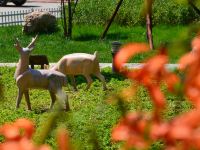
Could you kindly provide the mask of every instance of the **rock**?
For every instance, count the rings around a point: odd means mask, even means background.
[[[30,13],[26,15],[24,21],[25,19],[25,23],[22,30],[23,32],[28,34],[31,33],[47,32],[51,32],[55,31],[55,30],[57,26],[57,24],[56,17],[48,12],[35,11],[35,12]]]

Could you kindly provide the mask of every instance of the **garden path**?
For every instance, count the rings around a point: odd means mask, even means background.
[[[136,69],[141,67],[144,65],[141,63],[129,63],[125,65],[129,68],[135,68]],[[0,63],[0,67],[15,67],[17,63]],[[112,63],[100,63],[100,68],[111,67],[112,67]],[[176,64],[167,64],[167,69],[173,69],[177,68],[178,65]],[[51,67],[56,64],[54,63],[50,63],[50,67]]]

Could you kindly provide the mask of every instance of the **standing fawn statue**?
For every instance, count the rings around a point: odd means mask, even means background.
[[[72,83],[75,91],[76,90],[77,90],[75,82],[74,75],[83,75],[86,79],[88,84],[86,88],[88,90],[92,82],[91,74],[92,76],[92,74],[99,78],[102,81],[103,85],[103,89],[105,90],[107,89],[104,76],[101,74],[98,60],[97,56],[97,52],[95,52],[94,55],[89,54],[85,53],[75,53],[66,55],[61,58],[56,65],[51,68],[51,70],[58,71],[66,75],[70,75],[72,79]]]
[[[44,89],[49,90],[49,91],[51,98],[51,102],[50,109],[52,109],[56,99],[56,93],[62,91],[62,87],[67,85],[67,81],[66,76],[63,74],[57,71],[49,70],[34,70],[29,68],[29,56],[34,47],[37,36],[36,37],[32,39],[31,43],[25,48],[21,47],[21,46],[18,39],[16,39],[16,44],[14,45],[18,52],[19,52],[20,56],[15,73],[15,77],[16,83],[18,87],[18,94],[16,102],[16,108],[20,108],[19,107],[23,94],[25,95],[25,99],[27,104],[28,110],[31,110],[31,106],[29,96],[29,89]],[[69,110],[69,105],[66,94],[65,96],[66,108],[64,109]]]

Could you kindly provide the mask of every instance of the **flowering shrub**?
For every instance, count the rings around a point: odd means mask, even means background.
[[[51,150],[50,146],[46,145],[39,145],[39,146],[34,144],[31,139],[35,130],[34,124],[30,120],[24,119],[19,119],[14,122],[15,123],[5,124],[0,127],[0,135],[2,135],[5,139],[0,145],[0,150]],[[59,131],[58,136],[58,146],[59,150],[70,150],[69,145],[67,141],[68,141],[68,135],[66,131],[62,129],[62,130]]]
[[[148,148],[151,144],[158,140],[162,140],[165,145],[165,149],[169,150],[180,149],[200,149],[200,78],[200,73],[199,69],[200,65],[200,36],[198,36],[193,39],[192,44],[192,52],[185,55],[180,59],[178,69],[186,74],[183,80],[183,90],[185,94],[189,101],[191,101],[194,106],[194,109],[190,111],[177,116],[171,120],[167,121],[162,118],[161,115],[166,106],[166,102],[165,97],[160,88],[160,84],[164,82],[167,86],[169,91],[176,93],[176,85],[180,84],[181,79],[174,73],[168,71],[165,66],[168,62],[168,58],[165,47],[160,48],[160,53],[146,61],[145,65],[141,69],[135,70],[130,70],[124,69],[123,65],[135,54],[149,50],[149,46],[144,43],[132,43],[124,46],[117,54],[114,61],[116,69],[130,79],[136,81],[146,87],[148,91],[152,101],[154,105],[154,109],[152,113],[136,112],[131,112],[126,114],[122,117],[117,125],[113,128],[112,135],[112,139],[115,141],[124,141],[125,143],[123,147],[125,149],[136,148],[140,149],[144,149]]]

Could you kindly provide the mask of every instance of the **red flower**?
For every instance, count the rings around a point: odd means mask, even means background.
[[[158,109],[163,109],[165,106],[165,98],[163,94],[158,86],[151,85],[149,86],[148,87],[148,88],[150,95],[153,100],[154,104],[157,110]]]
[[[192,50],[196,52],[196,51],[200,51],[200,36],[196,36],[193,40],[192,43]]]
[[[138,82],[145,86],[148,90],[151,98],[155,107],[154,112],[152,117],[148,117],[141,113],[136,113],[138,112],[128,114],[120,120],[118,124],[114,128],[112,132],[112,139],[116,141],[125,141],[124,149],[135,148],[146,148],[152,143],[157,140],[162,139],[166,146],[165,149],[168,150],[177,150],[200,149],[200,91],[200,70],[199,72],[200,64],[200,35],[192,40],[192,45],[193,51],[190,53],[185,55],[180,59],[179,64],[179,68],[181,71],[185,71],[186,75],[183,82],[184,90],[185,94],[196,108],[188,112],[182,114],[167,122],[162,119],[160,113],[164,108],[165,104],[165,98],[164,94],[160,91],[160,84],[163,80],[167,85],[169,90],[174,92],[174,86],[181,81],[178,76],[166,70],[165,65],[168,60],[166,53],[161,53],[146,61],[146,62],[142,68],[137,70],[123,70],[122,73],[127,77]],[[122,52],[118,52],[115,62],[118,69],[122,69],[123,65],[132,55],[142,51],[140,45],[136,44],[137,45],[132,44],[128,45],[121,49]],[[119,56],[122,55],[122,58]]]
[[[150,136],[152,140],[155,140],[164,139],[164,138],[168,132],[170,127],[168,123],[164,122],[160,123],[156,122],[154,122],[151,124],[150,131]]]
[[[31,120],[23,119],[19,119],[15,121],[14,126],[18,127],[19,128],[24,130],[24,136],[30,139],[32,136],[35,130],[33,122],[29,121]]]
[[[8,140],[18,140],[22,137],[20,135],[19,128],[15,126],[14,126],[11,124],[7,124],[3,125],[0,129],[0,134],[3,135],[4,135],[5,139]]]
[[[70,150],[71,149],[69,143],[69,137],[67,131],[63,129],[60,129],[58,133],[57,139],[58,145],[59,150]]]
[[[0,135],[2,135],[5,137],[5,141],[4,142],[0,144],[0,150],[50,150],[50,147],[46,145],[36,146],[32,143],[31,139],[35,129],[34,126],[34,125],[30,120],[24,119],[19,119],[14,122],[15,123],[7,124],[3,125],[0,129]]]
[[[138,53],[148,51],[150,49],[148,45],[145,43],[132,43],[128,44],[121,48],[119,52],[116,55],[114,59],[114,64],[117,70],[120,71],[122,68],[124,64],[125,63],[134,55]]]
[[[146,142],[144,139],[143,134],[145,133],[147,126],[148,117],[143,115],[142,113],[130,113],[120,120],[120,122],[113,128],[112,135],[112,139],[115,141],[126,141],[126,145],[125,146],[126,148],[130,148],[134,146],[138,148],[144,148],[148,146],[147,140]]]

